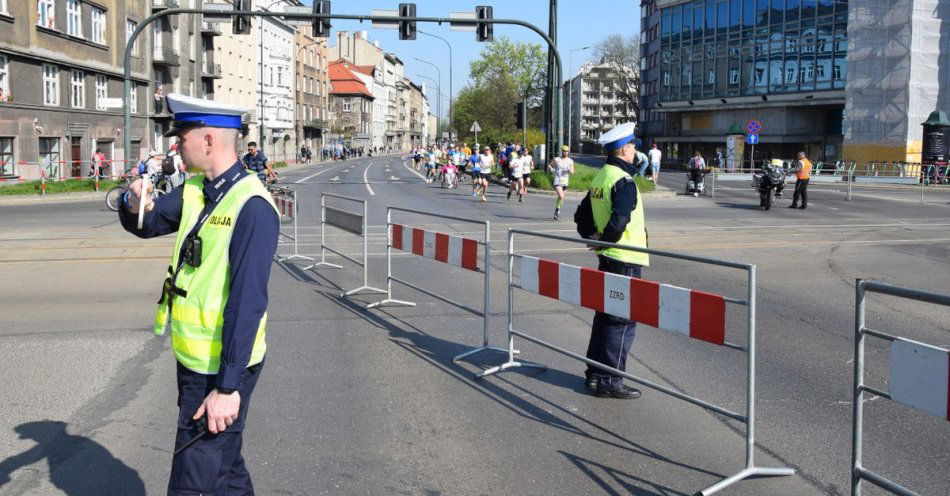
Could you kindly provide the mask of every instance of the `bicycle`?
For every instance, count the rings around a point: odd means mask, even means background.
[[[107,208],[115,212],[119,210],[119,201],[137,177],[128,175],[121,177],[123,182],[107,191],[105,201]],[[154,181],[154,188],[152,194],[153,200],[166,193],[169,186],[167,179],[163,174],[157,174]]]

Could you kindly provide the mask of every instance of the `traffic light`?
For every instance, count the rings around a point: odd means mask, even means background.
[[[493,41],[493,23],[483,22],[479,22],[476,26],[476,38],[478,42]],[[478,20],[489,20],[493,19],[493,6],[476,6],[476,16]]]
[[[252,25],[251,24],[251,20],[249,16],[235,16],[232,23],[232,33],[236,35],[242,35],[251,34]],[[252,0],[234,0],[233,5],[235,11],[252,11]]]
[[[525,116],[525,102],[520,102],[516,104],[516,123],[517,123],[516,127],[519,129],[525,129],[524,115]]]
[[[315,38],[322,38],[329,37],[331,26],[330,19],[326,18],[313,19],[312,28],[312,36]],[[328,0],[314,0],[312,8],[312,12],[315,14],[331,14],[331,2]]]
[[[399,40],[415,40],[417,31],[416,25],[416,21],[408,21],[400,20],[398,28],[399,30]],[[414,17],[416,16],[416,5],[412,3],[400,3],[398,11],[401,18]]]

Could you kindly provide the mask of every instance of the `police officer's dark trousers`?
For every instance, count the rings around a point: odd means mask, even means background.
[[[594,316],[589,344],[586,356],[590,359],[615,368],[625,372],[626,360],[635,336],[636,322],[627,319],[598,312]],[[612,258],[600,255],[598,268],[600,271],[640,278],[642,266],[622,262]],[[593,367],[588,366],[587,375],[597,379],[599,389],[618,388],[622,383],[621,377]]]
[[[241,455],[242,439],[249,403],[263,363],[247,368],[243,382],[238,390],[241,402],[237,421],[220,434],[207,433],[200,440],[174,457],[168,488],[168,496],[196,496],[200,495],[231,496],[245,496],[254,494],[252,482]],[[196,373],[178,363],[177,378],[179,394],[178,405],[180,409],[175,447],[176,450],[196,435],[195,422],[192,418],[203,401],[214,388],[216,376]]]

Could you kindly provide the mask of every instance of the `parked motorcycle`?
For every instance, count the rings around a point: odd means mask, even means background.
[[[760,197],[760,207],[764,210],[768,210],[773,206],[775,197],[781,198],[783,190],[785,186],[787,173],[784,166],[768,164],[763,164],[761,172],[753,174],[753,186],[757,191]]]

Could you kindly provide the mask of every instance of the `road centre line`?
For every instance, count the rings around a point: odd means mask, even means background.
[[[371,161],[367,165],[364,170],[363,177],[363,182],[371,196],[375,196],[375,193],[369,183],[368,178],[368,170],[376,163]]]

